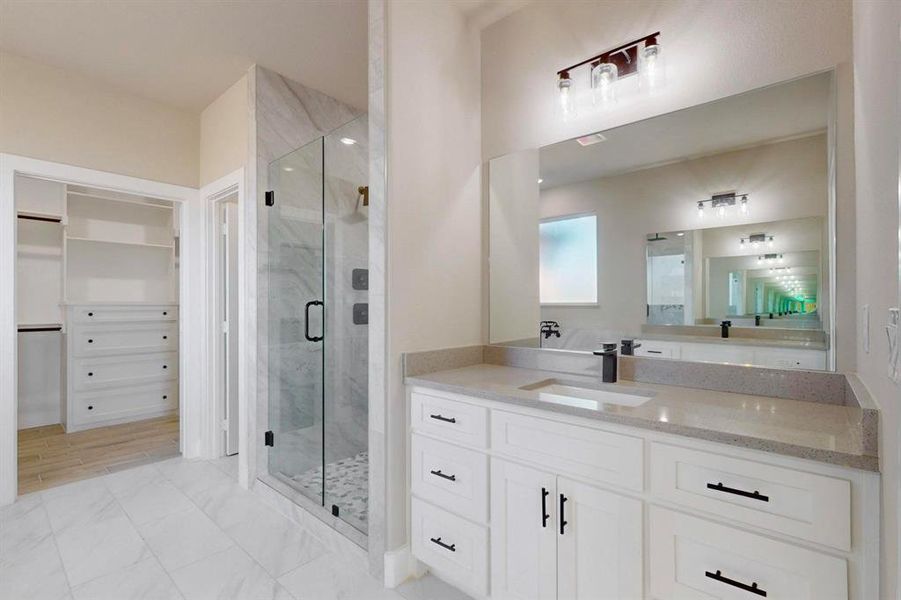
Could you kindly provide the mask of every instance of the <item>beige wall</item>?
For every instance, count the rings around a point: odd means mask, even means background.
[[[826,176],[826,135],[815,136],[765,145],[549,189],[541,191],[541,218],[583,213],[597,213],[598,220],[599,303],[597,307],[543,307],[540,318],[558,320],[562,329],[584,327],[637,336],[646,320],[646,236],[654,233],[777,221],[812,216],[825,216],[827,207]],[[721,220],[711,216],[699,223],[694,201],[720,189],[737,189],[750,195],[751,219],[733,213]]]
[[[193,187],[197,186],[200,124],[198,115],[135,96],[73,72],[41,64],[8,53],[0,53],[0,151],[56,162]]]
[[[247,76],[245,75],[202,111],[200,118],[199,184],[203,186],[244,166],[248,156],[248,127],[249,117]]]
[[[856,142],[857,210],[857,300],[859,311],[870,306],[869,351],[864,348],[863,337],[867,332],[861,327],[857,347],[859,375],[881,408],[880,465],[883,478],[882,577],[882,598],[899,599],[899,570],[899,512],[901,508],[899,489],[899,428],[901,424],[901,388],[888,377],[888,342],[884,331],[888,308],[899,306],[899,134],[901,127],[899,112],[899,75],[901,51],[898,34],[901,23],[901,5],[897,2],[874,2],[859,0],[854,3],[855,130]]]
[[[387,449],[388,489],[398,494],[389,505],[386,547],[394,548],[406,542],[406,519],[395,511],[403,509],[406,484],[404,465],[405,405],[400,356],[402,352],[481,343],[482,330],[481,261],[482,254],[481,213],[479,42],[454,3],[391,1],[387,3],[386,119],[388,128],[387,235],[387,291],[388,437],[397,444]]]

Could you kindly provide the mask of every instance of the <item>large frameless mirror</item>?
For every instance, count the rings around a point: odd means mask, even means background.
[[[829,369],[831,364],[833,263],[831,142],[832,136],[832,72],[826,72],[537,149],[499,157],[489,163],[490,343],[593,352],[604,343],[633,340],[634,354],[662,358],[806,369]]]

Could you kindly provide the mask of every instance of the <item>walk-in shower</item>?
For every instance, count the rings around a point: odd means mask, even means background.
[[[367,533],[368,483],[367,433],[368,429],[368,143],[367,120],[365,115],[269,164],[266,201],[268,270],[268,347],[268,474],[361,532]]]

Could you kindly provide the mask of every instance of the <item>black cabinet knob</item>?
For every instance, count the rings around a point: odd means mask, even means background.
[[[87,410],[93,410],[94,406],[93,408],[93,405],[89,405],[87,408],[89,409]]]
[[[162,369],[163,367],[163,369],[167,369],[167,365],[163,365]]]
[[[167,311],[163,311],[163,316],[166,316],[168,314]]]
[[[168,398],[168,396],[167,395],[163,395],[162,398],[163,400],[164,398],[164,400]]]
[[[88,375],[90,377],[94,376],[93,375],[93,372],[89,372]]]
[[[166,340],[169,337],[166,335],[164,335],[163,334],[162,339]]]
[[[93,339],[88,339],[88,343],[93,343]]]
[[[90,317],[91,317],[95,314],[93,312],[89,312],[88,315]]]

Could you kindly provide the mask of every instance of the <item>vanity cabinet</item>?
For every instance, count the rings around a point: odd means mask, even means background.
[[[411,554],[444,579],[477,598],[526,600],[563,599],[599,599],[742,598],[864,600],[878,597],[879,474],[639,428],[620,425],[421,387],[410,388],[411,432]]]
[[[710,362],[736,364],[744,364],[775,368],[811,370],[826,370],[826,351],[806,348],[789,348],[770,346],[757,346],[723,343],[686,342],[640,339],[635,342],[641,345],[634,352],[635,356],[681,360],[697,362]]]

